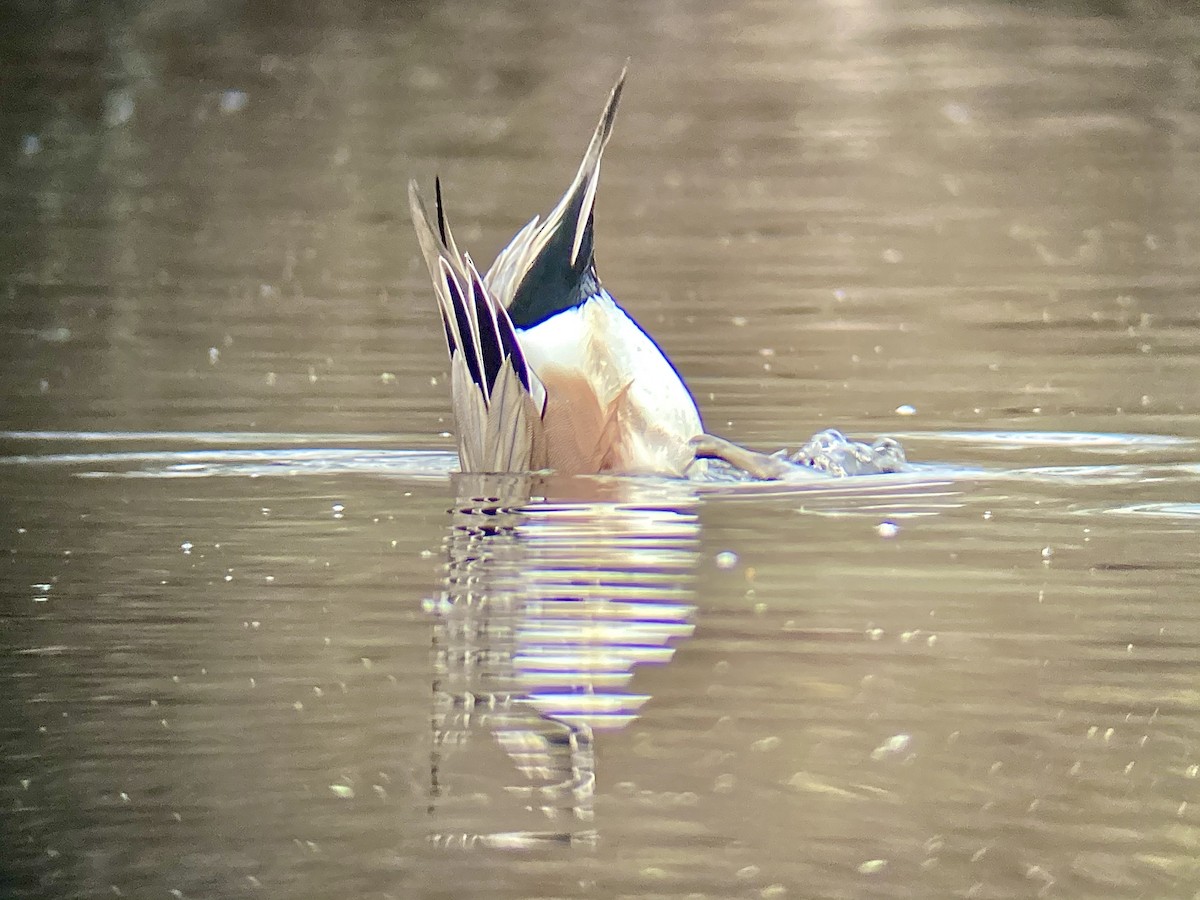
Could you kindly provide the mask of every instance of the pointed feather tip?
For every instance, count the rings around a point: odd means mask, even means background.
[[[435,201],[437,218],[438,232],[441,238],[443,245],[448,246],[447,233],[440,176],[435,176]]]
[[[602,141],[606,142],[611,134],[615,122],[616,112],[623,92],[630,62],[627,58],[615,83],[610,92],[602,117],[602,124],[600,130]]]
[[[415,225],[423,219],[427,222],[428,218],[423,198],[420,191],[419,184],[416,178],[411,178],[408,183],[408,197],[410,209],[410,213]]]

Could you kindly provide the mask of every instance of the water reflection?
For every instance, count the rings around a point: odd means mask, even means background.
[[[546,841],[593,843],[597,732],[620,730],[633,720],[650,697],[631,688],[635,667],[646,663],[666,664],[694,628],[691,580],[698,556],[697,496],[686,485],[660,481],[571,481],[572,499],[553,499],[568,482],[525,477],[461,476],[446,542],[447,560],[443,592],[427,604],[435,622],[430,811],[439,843],[511,847]],[[498,769],[470,746],[489,734],[507,757],[507,766]],[[482,833],[477,825],[491,816],[490,827]],[[463,785],[475,782],[473,796]]]

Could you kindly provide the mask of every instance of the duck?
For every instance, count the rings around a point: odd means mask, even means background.
[[[463,473],[524,473],[550,470],[565,475],[619,474],[682,477],[695,471],[698,454],[721,453],[727,445],[706,440],[697,402],[672,362],[642,326],[624,309],[598,279],[594,253],[594,212],[602,157],[612,132],[628,69],[627,63],[614,84],[573,181],[544,220],[536,215],[513,237],[482,276],[468,252],[460,251],[447,220],[440,178],[435,181],[434,214],[430,213],[415,178],[408,185],[410,209],[420,248],[431,278],[450,359],[450,387],[460,468]]]

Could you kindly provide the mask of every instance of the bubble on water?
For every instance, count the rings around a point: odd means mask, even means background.
[[[889,520],[885,520],[878,525],[876,530],[880,537],[891,538],[897,535],[900,529],[898,524]]]
[[[857,867],[860,874],[875,874],[884,870],[888,866],[888,861],[884,859],[872,859],[862,863]]]
[[[222,113],[227,114],[239,112],[245,108],[248,103],[249,98],[247,93],[241,90],[233,89],[222,93],[219,103],[219,108]]]
[[[123,88],[109,92],[105,99],[104,121],[110,128],[126,124],[133,116],[135,109],[135,102],[131,93]]]
[[[942,108],[942,113],[944,117],[954,124],[963,125],[968,124],[972,118],[971,110],[966,106],[959,103],[952,102],[945,104]]]
[[[191,554],[194,545],[189,541],[185,541],[180,545],[180,549],[182,550],[184,554]]]
[[[895,409],[895,413],[902,416],[910,416],[915,415],[917,411],[914,406],[907,404],[902,404]]]
[[[738,555],[734,552],[730,550],[726,550],[717,553],[715,557],[715,563],[719,569],[726,570],[733,568],[738,563]]]
[[[1041,557],[1045,560],[1049,560],[1053,556],[1054,552],[1051,547],[1048,546],[1041,549]]]

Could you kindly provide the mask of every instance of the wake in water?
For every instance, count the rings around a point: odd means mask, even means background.
[[[29,432],[0,432],[0,441],[39,446],[38,451],[0,457],[0,464],[76,466],[81,477],[184,477],[289,475],[340,472],[368,472],[409,478],[444,479],[457,472],[457,456],[453,452],[403,448],[366,449],[361,445],[393,443],[395,436],[373,434],[192,432]],[[884,437],[871,444],[854,441],[833,429],[820,432],[796,450],[782,449],[768,455],[720,441],[724,454],[737,454],[741,469],[715,458],[689,470],[687,479],[699,486],[782,480],[789,481],[903,472],[910,470],[903,449],[897,441]],[[121,446],[119,450],[60,452],[62,445]]]

